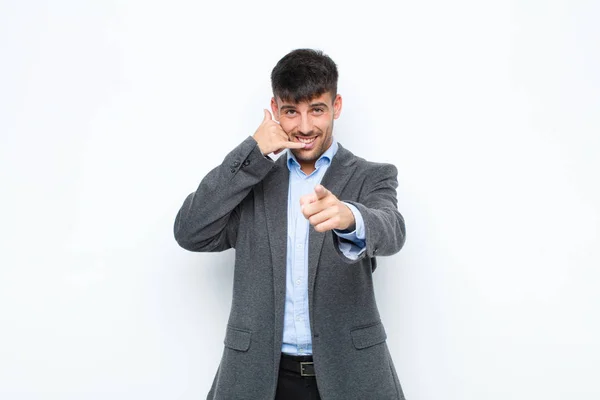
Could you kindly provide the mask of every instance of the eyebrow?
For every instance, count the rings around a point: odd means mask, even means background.
[[[320,102],[316,103],[312,103],[308,106],[311,108],[320,107],[328,108],[327,104],[323,102]],[[294,109],[297,107],[293,105],[281,105],[280,110]]]

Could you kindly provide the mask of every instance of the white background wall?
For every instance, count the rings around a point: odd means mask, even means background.
[[[173,218],[188,192],[237,144],[254,132],[270,99],[269,73],[279,58],[296,47],[320,47],[338,63],[344,110],[334,133],[345,146],[367,159],[392,162],[399,168],[399,208],[407,220],[408,238],[405,248],[394,257],[382,258],[375,276],[378,300],[395,363],[408,400],[599,399],[599,368],[600,165],[600,6],[594,1],[470,1],[368,2],[353,6],[350,2],[54,1],[0,1],[0,399],[199,399],[205,396],[219,361],[231,294],[233,252],[195,255],[178,247],[172,236]]]

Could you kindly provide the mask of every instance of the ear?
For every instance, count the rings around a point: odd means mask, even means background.
[[[275,120],[279,121],[279,109],[276,101],[274,97],[272,97],[271,100],[271,109]]]
[[[333,108],[334,112],[333,116],[335,120],[336,119],[339,118],[342,108],[342,98],[340,94],[337,94],[334,100]]]

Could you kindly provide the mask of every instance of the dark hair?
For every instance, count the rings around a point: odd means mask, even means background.
[[[296,103],[310,100],[321,95],[326,92],[330,92],[333,100],[337,94],[337,85],[338,75],[337,66],[331,58],[319,50],[307,49],[297,49],[284,56],[276,65],[272,71],[271,76],[271,83],[274,96],[285,101],[290,101]]]

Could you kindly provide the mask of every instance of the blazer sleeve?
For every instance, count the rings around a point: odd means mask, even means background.
[[[385,256],[394,254],[400,251],[404,244],[406,232],[404,219],[398,210],[396,189],[398,185],[396,167],[391,164],[379,164],[375,169],[367,174],[368,178],[358,201],[342,200],[355,206],[361,214],[364,222],[366,249],[357,259],[353,260],[343,257],[348,263],[354,263],[365,257]],[[335,247],[339,254],[339,238],[334,234]]]
[[[226,156],[222,163],[208,173],[200,183],[196,191],[188,195],[176,216],[174,226],[174,236],[180,246],[190,251],[207,252],[221,251],[235,247],[240,217],[240,204],[249,194],[253,186],[262,180],[275,165],[273,161],[264,157],[253,137],[249,136]]]

